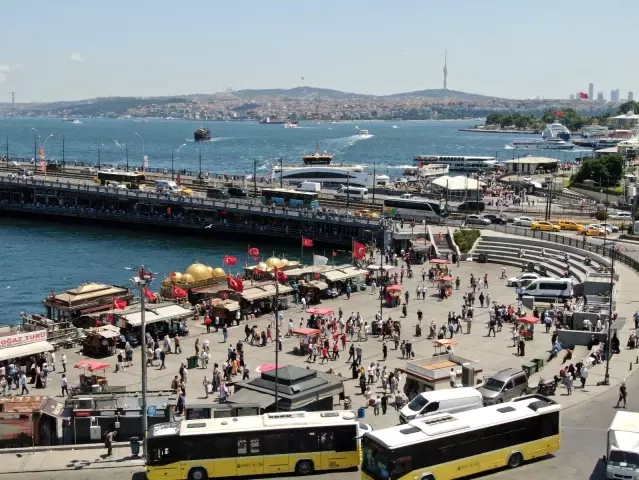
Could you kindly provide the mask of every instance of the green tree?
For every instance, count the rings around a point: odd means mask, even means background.
[[[624,165],[624,159],[623,155],[619,154],[608,154],[600,156],[599,160],[603,163],[608,173],[608,181],[607,186],[616,186],[620,182],[623,175]]]
[[[518,116],[515,120],[514,123],[515,127],[519,129],[524,129],[529,127],[530,125],[529,119],[526,119],[528,118],[522,116]]]
[[[582,183],[586,180],[592,180],[603,185],[607,185],[609,174],[604,163],[599,159],[588,159],[583,162],[580,168],[573,178],[574,183]]]
[[[635,114],[639,114],[639,102],[633,101],[628,101],[619,106],[617,112],[619,114],[625,114],[629,111],[630,111]]]
[[[487,116],[486,120],[486,124],[489,125],[498,125],[501,123],[501,119],[502,115],[497,113],[492,113]]]
[[[506,114],[501,118],[500,125],[503,128],[509,127],[509,126],[513,125],[513,117],[510,115]]]

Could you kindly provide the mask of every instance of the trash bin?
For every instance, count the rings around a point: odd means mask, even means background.
[[[138,437],[132,437],[131,436],[130,441],[131,454],[136,457],[139,456],[140,450],[140,442]]]
[[[193,369],[198,367],[198,361],[199,357],[197,356],[192,356],[187,358],[187,368],[189,369]]]
[[[528,362],[524,364],[523,363],[522,368],[529,379],[533,374],[534,374],[536,369],[536,365],[532,362]]]
[[[363,419],[361,418],[365,418],[366,409],[362,407],[358,408],[358,418]]]
[[[487,263],[488,259],[488,258],[487,254],[483,253],[480,253],[478,256],[478,263]]]

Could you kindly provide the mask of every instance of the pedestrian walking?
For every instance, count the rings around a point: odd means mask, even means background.
[[[203,379],[202,386],[204,387],[205,393],[205,398],[208,398],[209,396],[209,386],[211,383],[205,375]]]
[[[386,343],[384,342],[383,341],[382,350],[383,356],[383,360],[386,361],[388,352],[388,348]]]
[[[380,396],[378,394],[375,399],[374,410],[374,415],[377,416],[380,414],[381,402]]]
[[[626,383],[625,378],[619,388],[619,397],[616,405],[615,408],[618,408],[621,401],[623,401],[623,408],[626,408],[627,396],[627,390]]]
[[[588,371],[585,365],[582,365],[579,373],[581,382],[581,387],[582,389],[585,388],[586,381],[588,376]]]
[[[114,428],[110,427],[109,427],[107,431],[104,435],[104,439],[105,445],[107,452],[106,456],[111,456],[112,454],[112,448],[114,439],[117,433]]]
[[[62,364],[63,368],[63,373],[66,373],[66,370],[67,358],[65,353],[63,353],[61,359]]]
[[[66,377],[66,374],[62,374],[60,381],[62,397],[67,396],[69,395],[68,386],[68,381]]]
[[[166,352],[162,349],[160,352],[159,358],[161,362],[160,368],[158,369],[166,369],[165,362],[166,356]]]
[[[388,402],[388,398],[386,394],[384,393],[381,398],[381,402],[382,414],[385,415],[387,411]]]
[[[572,394],[573,383],[573,379],[572,374],[568,373],[567,374],[564,381],[568,395]]]
[[[20,378],[21,391],[21,395],[24,395],[25,391],[28,396],[29,392],[29,391],[27,387],[27,380],[26,373],[24,372],[22,372],[22,374]]]

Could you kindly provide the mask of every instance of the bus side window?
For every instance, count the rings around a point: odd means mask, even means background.
[[[357,431],[351,428],[340,428],[334,431],[334,448],[336,452],[351,451],[355,450],[357,447],[357,443],[356,439]]]
[[[246,439],[241,438],[237,440],[237,454],[240,455],[247,455],[248,453],[247,443]]]
[[[321,449],[323,451],[334,451],[334,433],[331,431],[325,431],[320,433],[320,437]]]
[[[249,443],[250,447],[250,452],[252,455],[259,454],[260,452],[260,439],[258,438],[251,438]]]

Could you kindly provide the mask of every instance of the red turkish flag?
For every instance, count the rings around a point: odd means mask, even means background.
[[[365,259],[366,255],[368,251],[368,247],[364,244],[360,242],[356,241],[354,241],[353,246],[353,257],[359,260]]]
[[[236,265],[237,261],[237,258],[233,256],[227,255],[225,255],[224,260],[224,265]]]
[[[125,300],[119,299],[117,297],[113,297],[113,308],[116,309],[125,309],[127,306],[127,304]]]
[[[227,279],[229,288],[239,293],[243,293],[243,282],[240,280],[231,276],[230,275]]]
[[[588,94],[584,92],[580,92],[580,99],[589,99],[589,95]]]
[[[277,267],[275,267],[275,276],[276,280],[282,283],[283,283],[287,282],[288,278],[286,274],[281,270]]]
[[[313,240],[311,239],[302,237],[302,246],[305,247],[313,247]]]
[[[249,247],[248,252],[249,256],[251,256],[256,257],[260,255],[260,252],[258,248],[254,247]]]
[[[257,268],[253,268],[255,269],[253,270],[255,274],[260,275],[264,273],[265,272],[261,269],[256,267]]]
[[[175,286],[173,288],[173,297],[176,298],[186,298],[187,296],[187,291],[179,287]]]

